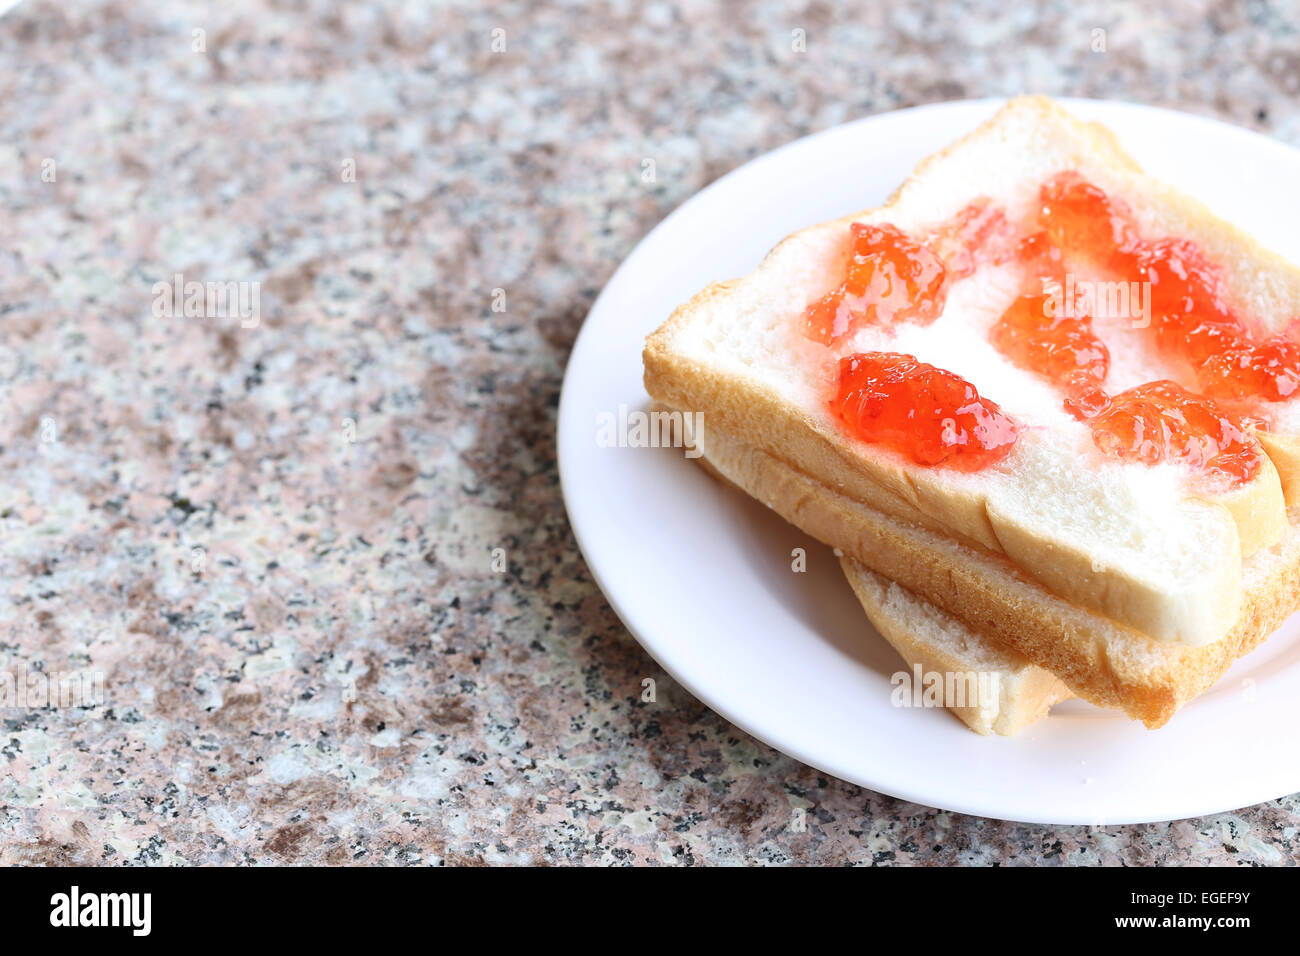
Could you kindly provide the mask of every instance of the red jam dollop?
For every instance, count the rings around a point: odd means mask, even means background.
[[[1236,484],[1252,480],[1261,468],[1263,452],[1258,440],[1237,421],[1224,413],[1214,401],[1193,394],[1172,381],[1162,380],[1143,384],[1115,395],[1092,409],[1071,409],[1091,426],[1094,443],[1102,452],[1115,457],[1151,465],[1163,462],[1182,462],[1198,472]]]
[[[1128,255],[1135,241],[1127,210],[1112,202],[1105,192],[1087,181],[1077,172],[1069,171],[1052,176],[1040,188],[1039,222],[1050,245],[1084,258],[1096,265],[1112,268],[1126,266],[1129,261]]]
[[[1097,267],[1121,281],[1150,283],[1151,327],[1159,352],[1190,371],[1190,380],[1202,394],[1225,400],[1278,402],[1294,397],[1300,392],[1300,344],[1284,334],[1259,339],[1224,297],[1221,274],[1194,242],[1178,238],[1140,239],[1126,208],[1074,171],[1051,177],[1041,188],[1039,222],[1043,230],[1036,252],[1059,261],[1065,257]]]
[[[1078,310],[1074,303],[1065,301],[1062,291],[1058,287],[1053,291],[1031,292],[1018,297],[990,330],[990,338],[995,347],[1019,367],[1039,374],[1061,387],[1070,395],[1099,387],[1106,378],[1110,361],[1109,350],[1092,330],[1090,318],[1084,314],[1075,314]]]
[[[810,339],[833,347],[864,325],[893,324],[908,321],[924,324],[934,321],[942,311],[946,299],[947,277],[943,263],[929,247],[913,240],[891,225],[854,223],[850,225],[851,243],[846,277],[839,287],[808,307],[805,313],[805,331]]]
[[[849,256],[842,284],[804,311],[804,332],[813,340],[835,348],[863,326],[933,322],[943,311],[950,283],[971,275],[980,265],[1018,259],[1029,271],[1024,291],[992,327],[989,339],[1012,363],[1046,378],[1062,390],[1066,410],[1089,425],[1095,446],[1107,455],[1148,464],[1179,462],[1206,476],[1239,483],[1253,479],[1262,465],[1263,449],[1236,410],[1261,400],[1274,403],[1300,394],[1300,331],[1259,339],[1225,299],[1220,273],[1193,242],[1174,238],[1146,240],[1138,235],[1127,207],[1073,171],[1052,176],[1040,188],[1038,212],[1027,233],[1016,230],[1000,207],[980,198],[918,242],[889,224],[851,224]],[[1006,458],[1018,437],[1016,423],[960,376],[900,353],[865,352],[839,358],[830,410],[858,440],[889,447],[916,463],[974,472]],[[1111,396],[1104,388],[1111,355],[1093,329],[1090,311],[1064,295],[1067,274],[1076,267],[1103,281],[1150,282],[1150,326],[1156,347],[1201,395],[1169,380],[1154,381]]]
[[[1224,297],[1220,272],[1194,243],[1176,238],[1145,240],[1135,230],[1128,208],[1074,171],[1052,176],[1041,186],[1035,229],[1018,243],[1017,258],[1028,267],[1027,289],[990,330],[990,340],[1012,363],[1041,375],[1063,389],[1066,409],[1090,426],[1097,448],[1118,458],[1148,463],[1177,460],[1204,474],[1237,483],[1252,479],[1260,469],[1263,451],[1242,418],[1227,414],[1221,401],[1235,410],[1259,401],[1280,401],[1300,393],[1300,341],[1286,333],[1258,340]],[[1197,393],[1169,381],[1151,382],[1112,396],[1103,389],[1109,366],[1109,352],[1092,330],[1091,317],[1060,293],[1068,271],[1080,267],[1099,280],[1150,284],[1150,316],[1150,328],[1157,350]]]
[[[1050,242],[1046,231],[1040,230],[1025,237],[1019,242],[1016,252],[1017,258],[1028,267],[1032,275],[1041,280],[1045,279],[1062,285],[1065,280],[1065,265],[1061,248]]]
[[[882,444],[921,465],[942,465],[961,471],[977,471],[1008,456],[1018,436],[1015,424],[995,403],[981,397],[974,386],[955,374],[900,353],[872,352],[848,355],[839,361],[836,390],[829,406],[854,436],[867,443]]]
[[[979,198],[964,207],[954,218],[933,231],[925,242],[943,261],[950,280],[962,279],[973,274],[978,266],[985,264],[998,265],[1012,257],[1016,251],[1013,241],[1014,230],[1003,209],[987,198]]]
[[[1195,244],[1184,240],[1167,239],[1137,244],[1134,275],[1151,284],[1152,323],[1159,349],[1190,364],[1201,392],[1217,397],[1236,400],[1282,401],[1295,396],[1300,385],[1300,345],[1283,333],[1257,341],[1239,315],[1223,300],[1221,277]]]

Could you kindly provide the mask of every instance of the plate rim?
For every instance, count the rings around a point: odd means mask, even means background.
[[[866,126],[884,120],[925,113],[990,111],[1013,97],[986,97],[933,103],[872,114],[822,129],[752,157],[693,193],[636,242],[604,284],[583,321],[566,363],[557,410],[555,448],[562,497],[574,539],[595,584],[629,634],[662,670],[707,708],[763,744],[822,773],[871,791],[923,807],[988,819],[1048,826],[1074,826],[1094,824],[1068,815],[1028,812],[1003,813],[979,800],[938,802],[921,787],[913,788],[890,781],[881,784],[827,765],[797,741],[736,712],[735,706],[704,690],[700,679],[682,671],[665,653],[666,649],[643,632],[654,628],[637,627],[601,565],[591,559],[591,535],[580,516],[584,511],[575,505],[565,449],[575,390],[573,370],[593,337],[591,320],[610,296],[610,291],[636,267],[636,258],[656,236],[687,215],[709,193],[743,172],[791,149],[804,148],[819,139],[851,127]],[[1219,136],[1227,135],[1249,143],[1251,149],[1264,149],[1286,154],[1293,161],[1300,160],[1300,150],[1260,133],[1205,115],[1126,101],[1051,96],[1052,101],[1067,108],[1080,107],[1089,110],[1157,113],[1184,123],[1204,125]],[[1287,796],[1269,791],[1226,806],[1179,808],[1173,813],[1135,813],[1105,824],[1122,826],[1183,820],[1230,812]],[[953,141],[975,127],[954,125]]]

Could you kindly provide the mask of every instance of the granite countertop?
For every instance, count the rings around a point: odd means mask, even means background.
[[[908,804],[827,777],[752,740],[672,684],[620,625],[578,554],[561,501],[554,451],[555,412],[568,350],[599,288],[642,235],[700,187],[759,153],[846,120],[929,101],[1027,92],[1129,99],[1214,116],[1300,146],[1300,40],[1295,7],[1195,2],[1158,14],[1133,3],[878,5],[849,19],[822,3],[442,4],[229,1],[195,5],[26,0],[0,20],[0,668],[18,676],[89,671],[103,679],[92,707],[17,705],[1,710],[0,863],[150,864],[779,863],[1281,863],[1295,860],[1300,802],[1294,797],[1215,817],[1139,827],[1055,828],[985,821]],[[235,283],[226,315],[193,315],[167,290],[178,273],[184,282]],[[643,676],[658,678],[657,708],[637,706]],[[645,156],[658,161],[653,190],[636,179]],[[791,808],[807,808],[807,832],[790,833]],[[806,31],[806,53],[791,53],[794,29]]]

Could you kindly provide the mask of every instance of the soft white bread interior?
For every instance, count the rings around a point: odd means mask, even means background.
[[[653,399],[672,408],[702,412],[710,429],[737,436],[851,502],[921,525],[954,542],[1003,556],[1048,592],[1142,634],[1177,645],[1207,645],[1224,638],[1246,612],[1242,558],[1271,546],[1288,533],[1284,488],[1300,491],[1300,453],[1274,455],[1253,481],[1227,495],[1197,488],[1184,468],[1170,463],[1152,467],[1109,459],[1097,451],[1087,427],[1064,411],[1060,394],[1044,380],[1011,364],[989,343],[988,330],[1016,296],[1025,278],[1019,265],[987,266],[951,286],[943,313],[933,324],[861,329],[835,353],[800,334],[803,309],[842,279],[849,222],[887,222],[918,234],[952,217],[973,199],[987,196],[1016,216],[1030,215],[1040,183],[1056,172],[1072,168],[1127,203],[1144,234],[1192,238],[1223,266],[1228,290],[1250,314],[1279,325],[1300,312],[1300,272],[1195,204],[1142,175],[1106,130],[1077,121],[1045,99],[1016,99],[980,129],[922,165],[884,207],[802,230],[784,241],[746,278],[712,285],[684,305],[646,342],[644,383]],[[915,465],[895,453],[848,437],[826,407],[835,354],[874,350],[903,351],[962,376],[1024,426],[1011,456],[975,474]],[[1171,375],[1136,329],[1100,329],[1112,353],[1109,392]],[[1294,401],[1274,410],[1278,430],[1267,447],[1287,449],[1287,423],[1300,420]]]
[[[1279,544],[1256,552],[1245,562],[1243,606],[1222,640],[1196,647],[1159,641],[1073,603],[1052,592],[1000,553],[979,545],[964,543],[915,521],[884,512],[827,487],[795,467],[714,427],[694,437],[708,467],[806,532],[956,618],[967,628],[1015,651],[1061,680],[1075,694],[1099,706],[1120,709],[1150,727],[1161,727],[1181,706],[1209,688],[1239,656],[1251,650],[1295,611],[1300,600],[1300,530],[1291,530]]]
[[[1026,725],[1045,716],[1055,703],[1073,696],[1068,688],[1049,672],[1030,663],[1025,657],[975,632],[954,617],[846,556],[840,560],[846,577],[872,623],[911,668],[919,667],[925,674],[958,675],[958,681],[944,681],[961,689],[972,686],[991,691],[979,699],[944,700],[948,709],[974,731],[981,734],[1015,735]],[[961,681],[962,675],[979,674],[978,682]]]

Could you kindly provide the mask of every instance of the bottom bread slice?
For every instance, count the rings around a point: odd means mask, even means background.
[[[1046,715],[1054,703],[1073,696],[1068,687],[1052,674],[1028,661],[1020,654],[970,630],[965,624],[897,584],[867,569],[851,558],[841,557],[841,567],[871,622],[913,671],[935,686],[940,703],[978,734],[1014,735],[1028,724]],[[912,678],[898,689],[911,687],[917,678]]]
[[[793,466],[712,427],[695,436],[695,447],[718,473],[798,527],[951,614],[970,629],[1012,649],[1061,680],[1075,694],[1099,706],[1119,709],[1153,729],[1166,723],[1180,707],[1208,689],[1238,657],[1253,649],[1295,611],[1300,598],[1300,515],[1291,513],[1289,530],[1281,543],[1252,555],[1243,567],[1244,598],[1238,619],[1223,640],[1200,647],[1161,642],[1059,598],[1020,571],[1004,557],[958,541],[923,526],[874,509],[834,491]]]
[[[1033,664],[1018,653],[969,628],[960,621],[897,584],[845,556],[839,560],[847,580],[874,627],[914,671],[913,683],[937,674],[944,685],[940,703],[979,735],[1015,735],[1026,725],[1045,716],[1054,704],[1075,695],[1051,673]],[[705,458],[699,458],[701,466],[720,482],[737,487]]]

